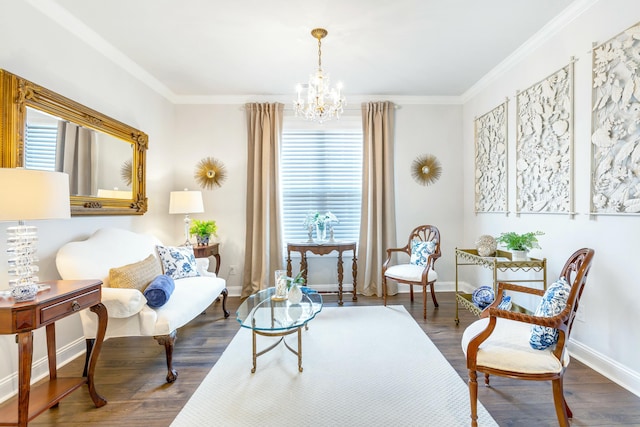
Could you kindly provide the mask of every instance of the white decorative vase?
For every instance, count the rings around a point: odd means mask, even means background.
[[[528,255],[528,251],[524,250],[513,250],[511,251],[512,255],[512,261],[528,261],[529,259]]]
[[[298,304],[301,302],[302,298],[302,291],[299,286],[298,284],[292,284],[291,288],[289,290],[288,295],[288,299],[290,303],[294,304]]]

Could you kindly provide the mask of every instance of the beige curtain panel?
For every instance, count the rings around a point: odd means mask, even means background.
[[[284,103],[246,103],[245,108],[246,112],[248,143],[248,158],[246,216],[247,220],[244,271],[241,297],[245,298],[264,288],[269,287],[273,280],[273,272],[281,268],[282,250],[282,241],[279,231],[281,227],[279,201],[280,197],[278,177]]]
[[[97,194],[97,145],[95,131],[75,124],[63,121],[59,121],[58,126],[56,148],[56,171],[60,172],[64,172],[69,175],[70,193],[72,195],[89,196]]]
[[[394,172],[394,130],[395,104],[386,102],[362,103],[363,137],[363,178],[360,235],[358,250],[358,278],[357,289],[359,293],[369,296],[382,296],[382,282],[381,273],[387,247],[396,247]],[[397,283],[390,281],[387,287],[388,295],[397,294]]]

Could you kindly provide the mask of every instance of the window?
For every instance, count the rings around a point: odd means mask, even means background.
[[[308,240],[308,233],[303,224],[307,213],[315,211],[322,213],[330,210],[338,219],[340,223],[334,224],[334,239],[357,241],[359,236],[362,180],[362,132],[359,127],[355,129],[284,130],[282,139],[280,176],[281,182],[283,238],[285,242]]]
[[[24,167],[28,169],[35,169],[40,170],[55,171],[56,153],[57,127],[56,125],[47,124],[27,123],[25,131]]]

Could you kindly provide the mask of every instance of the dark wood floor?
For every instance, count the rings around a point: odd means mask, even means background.
[[[206,313],[179,330],[174,357],[174,364],[179,373],[177,381],[171,385],[165,382],[166,369],[164,351],[152,338],[119,338],[105,341],[95,376],[97,390],[108,400],[108,405],[98,409],[92,406],[86,387],[76,391],[61,402],[59,406],[40,415],[29,425],[36,426],[168,426],[218,359],[239,328],[234,315],[240,298],[230,298],[229,310],[233,313],[227,320],[221,314],[220,303],[213,304]],[[565,396],[574,413],[573,426],[640,426],[640,398],[613,383],[576,360],[572,360],[565,376]],[[480,386],[479,395],[482,403],[501,426],[557,426],[550,383],[526,382],[493,377],[491,389]],[[467,377],[460,339],[465,326],[475,319],[468,311],[461,310],[461,325],[456,328],[454,320],[455,301],[452,293],[438,293],[440,307],[435,310],[429,301],[427,322],[423,320],[420,298],[412,305],[407,294],[390,297],[389,304],[403,304],[421,326],[463,379]],[[78,358],[61,369],[58,376],[75,375],[82,370],[83,358]],[[382,299],[359,296],[359,301],[353,304],[347,295],[345,305],[381,305]],[[336,296],[329,295],[324,298],[327,306],[336,306]],[[460,410],[467,412],[469,407],[466,401]]]

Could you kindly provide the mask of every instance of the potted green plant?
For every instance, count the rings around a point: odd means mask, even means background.
[[[196,235],[197,244],[200,246],[204,246],[208,245],[209,241],[211,235],[217,236],[217,226],[215,221],[211,220],[193,220],[190,227],[189,231],[191,236]]]
[[[512,260],[516,261],[519,260],[527,260],[529,250],[536,248],[541,248],[538,241],[537,237],[545,234],[539,230],[534,232],[528,232],[523,234],[519,234],[514,232],[509,232],[503,233],[495,239],[497,242],[505,247],[512,252]]]

